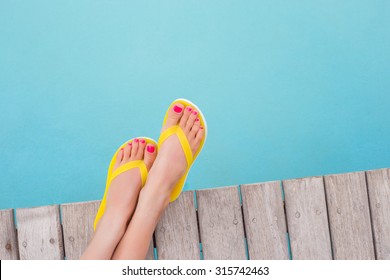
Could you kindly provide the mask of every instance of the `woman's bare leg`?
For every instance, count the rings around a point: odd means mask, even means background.
[[[97,225],[96,230],[92,239],[87,248],[80,259],[111,259],[114,251],[124,234],[131,216],[134,212],[141,187],[141,177],[138,167],[125,172],[116,177],[112,182],[107,194],[107,199],[105,213],[99,221]],[[143,160],[149,171],[156,157],[156,147],[152,144],[146,144],[145,139],[135,139],[132,143],[128,145],[118,153],[114,170],[124,164],[136,160]]]
[[[160,149],[156,159],[149,173],[148,178],[144,187],[141,191],[136,209],[123,237],[117,247],[113,255],[113,259],[145,259],[153,233],[162,213],[169,203],[170,194],[178,181],[183,175],[187,167],[186,159],[179,140],[175,134],[164,141]],[[163,131],[172,126],[179,124],[185,133],[190,144],[193,154],[199,149],[201,141],[204,136],[204,131],[200,124],[196,111],[190,107],[185,107],[181,104],[177,102],[172,108],[169,114],[168,120],[162,130]]]

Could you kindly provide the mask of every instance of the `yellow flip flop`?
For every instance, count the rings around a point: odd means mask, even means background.
[[[167,110],[163,123],[164,126],[166,122],[170,110],[175,103],[180,103],[186,106],[190,106],[198,112],[198,116],[200,124],[203,128],[205,132],[204,136],[200,144],[198,151],[193,155],[190,145],[186,136],[184,132],[179,125],[172,126],[164,131],[160,136],[158,143],[159,148],[166,139],[172,135],[176,134],[180,142],[186,158],[187,162],[187,169],[185,173],[176,185],[173,190],[170,197],[170,202],[176,200],[179,196],[184,186],[187,176],[192,165],[196,159],[203,147],[206,140],[208,130],[207,129],[207,124],[204,116],[200,109],[193,103],[190,101],[182,98],[174,100]]]
[[[141,175],[142,183],[142,187],[144,186],[148,173],[147,168],[143,160],[137,160],[124,164],[118,168],[113,171],[116,160],[117,153],[129,143],[131,143],[135,138],[127,141],[119,147],[113,156],[110,163],[108,170],[106,184],[105,192],[99,208],[95,218],[94,225],[94,231],[98,222],[103,215],[105,211],[106,205],[106,197],[110,186],[113,179],[122,173],[135,168],[139,168]],[[145,139],[146,144],[153,144],[157,147],[156,141],[150,138],[146,137],[137,137],[137,139]]]

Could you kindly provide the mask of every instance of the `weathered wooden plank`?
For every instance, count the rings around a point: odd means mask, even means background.
[[[364,172],[356,172],[350,173],[334,175],[328,175],[324,177],[329,220],[333,254],[334,259],[375,259],[368,201],[367,189]]]
[[[94,220],[100,204],[100,201],[91,201],[89,202],[62,204],[61,207],[65,251],[66,259],[71,260],[79,259],[92,238],[94,233],[93,226]],[[154,250],[153,241],[152,239],[146,259],[154,259]]]
[[[155,231],[156,241],[156,246],[159,259],[200,259],[199,240],[198,227],[196,214],[196,210],[194,204],[194,191],[188,191],[182,193],[179,198],[168,206],[160,220]]]
[[[231,187],[209,189],[196,191],[197,197],[200,233],[204,259],[246,259],[244,232],[241,208],[237,186]]]
[[[14,209],[8,209],[6,210],[1,210],[0,213],[0,260],[12,260],[19,259],[19,255],[17,239],[15,226],[14,221]]]
[[[390,259],[390,169],[379,169],[379,170],[366,171],[368,187],[371,213],[375,246],[377,259]]]
[[[63,228],[64,243],[66,259],[71,260],[79,259],[82,254],[86,248],[94,233],[93,226],[94,221],[98,208],[100,204],[100,201],[92,201],[88,202],[65,204],[61,205],[61,209]]]
[[[288,252],[288,247],[286,235],[286,224],[281,190],[279,180],[270,182],[255,184],[241,185],[242,200],[243,204],[244,221],[248,245],[249,259],[289,259]]]
[[[62,231],[60,222],[59,207],[58,205],[51,205],[53,206],[48,206],[32,208],[17,209],[16,214],[18,225],[18,238],[20,259],[64,259],[64,254],[62,236]]]
[[[291,249],[293,259],[332,259],[331,245],[328,221],[324,186],[322,177],[312,177],[306,178],[287,180],[282,181],[283,185],[285,197],[285,203],[288,226]]]

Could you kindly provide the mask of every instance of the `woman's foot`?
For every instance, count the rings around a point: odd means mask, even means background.
[[[152,236],[156,226],[164,210],[168,205],[172,191],[177,183],[185,173],[187,169],[187,161],[183,149],[177,136],[173,135],[167,138],[160,146],[157,157],[149,173],[145,186],[140,193],[137,208],[125,233],[113,255],[112,259],[144,259],[147,253]],[[203,127],[200,126],[200,122],[198,118],[198,112],[191,107],[176,103],[169,111],[167,120],[162,129],[162,132],[172,126],[179,125],[184,132],[190,145],[193,155],[197,152],[200,147],[201,142],[205,134]]]
[[[134,211],[141,188],[142,181],[140,172],[138,168],[134,168],[122,173],[113,179],[109,188],[107,195],[106,209],[102,218],[103,220],[105,216],[118,221],[126,225]],[[135,138],[130,144],[130,142],[117,153],[116,161],[114,166],[113,171],[123,165],[130,162],[138,160],[143,160],[148,171],[150,170],[156,157],[157,153],[156,148],[154,144],[147,144],[145,139],[139,138]],[[97,228],[98,230],[99,224],[98,222]]]
[[[159,192],[159,196],[164,198],[166,205],[169,201],[169,197],[176,184],[184,174],[187,168],[187,162],[184,152],[177,135],[171,135],[162,143],[157,157],[149,176],[148,181],[154,181],[153,185],[160,186],[155,190]],[[176,103],[170,109],[167,120],[161,131],[162,132],[171,127],[177,125],[179,125],[184,132],[190,145],[193,155],[199,150],[202,139],[205,135],[204,129],[200,124],[197,111],[190,106],[185,106],[180,103]]]
[[[113,179],[110,186],[107,194],[105,211],[98,223],[96,229],[94,236],[87,248],[80,259],[111,259],[115,249],[123,236],[126,230],[127,225],[135,209],[141,187],[142,181],[140,172],[138,168],[134,168],[124,172]],[[137,160],[143,160],[149,171],[154,162],[157,154],[156,148],[154,144],[147,144],[144,138],[134,139],[131,144],[129,143],[122,149],[118,152],[113,171],[126,163]]]

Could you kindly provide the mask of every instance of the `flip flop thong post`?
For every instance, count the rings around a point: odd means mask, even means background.
[[[119,147],[112,157],[108,170],[106,182],[106,186],[103,198],[95,218],[94,225],[94,230],[96,230],[97,223],[103,215],[105,211],[106,205],[106,197],[110,186],[113,179],[124,172],[125,172],[134,168],[139,168],[141,176],[142,182],[142,187],[144,186],[148,173],[146,166],[143,160],[138,160],[132,161],[122,165],[113,171],[114,166],[116,161],[116,157],[119,151],[127,145],[127,144],[132,142],[135,138],[130,139],[132,140],[127,141]],[[146,137],[136,137],[139,139],[141,138],[146,140],[146,144],[154,144],[156,147],[157,145],[156,141],[150,138]]]
[[[187,169],[185,173],[176,185],[173,190],[170,197],[170,202],[176,200],[179,196],[184,186],[187,176],[192,165],[196,159],[203,147],[207,137],[207,124],[204,115],[201,111],[195,104],[188,100],[180,98],[172,102],[167,111],[164,119],[163,124],[164,126],[166,122],[168,117],[169,112],[174,104],[179,103],[183,104],[185,106],[190,106],[198,112],[198,116],[200,123],[204,130],[204,136],[201,141],[200,146],[196,153],[192,154],[191,148],[187,138],[184,132],[179,125],[172,126],[164,131],[160,136],[158,143],[159,148],[166,139],[172,135],[176,134],[180,142],[186,158],[187,162]]]

